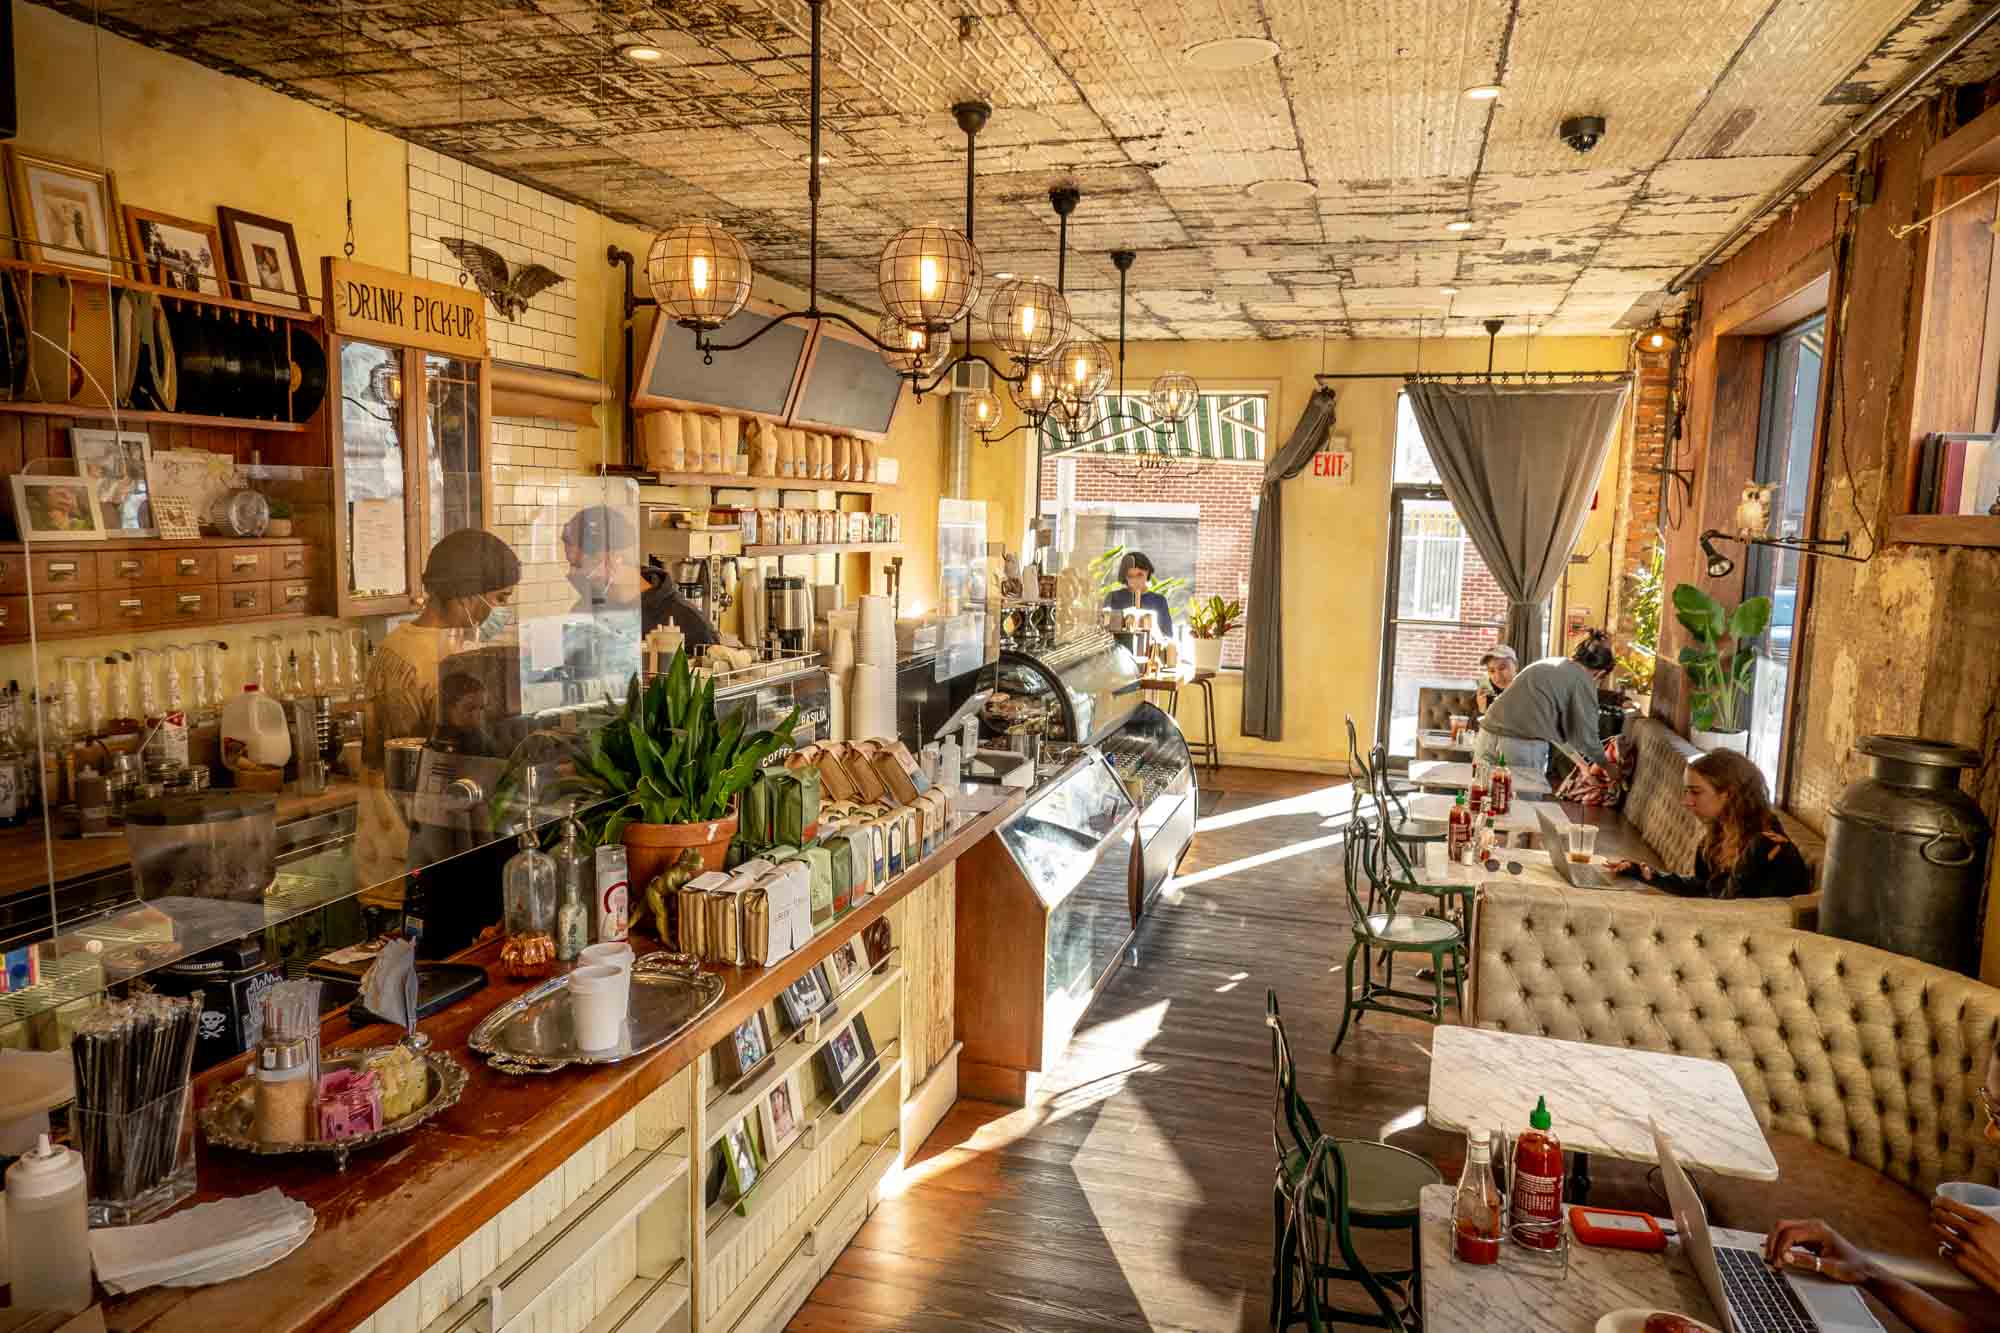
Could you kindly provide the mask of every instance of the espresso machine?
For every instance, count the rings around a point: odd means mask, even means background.
[[[671,575],[681,596],[706,618],[713,619],[709,606],[708,583],[708,561],[703,559],[679,559],[671,564]]]

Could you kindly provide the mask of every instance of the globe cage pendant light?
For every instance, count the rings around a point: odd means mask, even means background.
[[[989,390],[973,390],[965,397],[964,406],[967,420],[979,435],[986,438],[998,430],[1000,419],[1000,404],[998,398]]]
[[[1014,278],[998,285],[986,310],[991,340],[1023,366],[1046,361],[1067,341],[1071,325],[1070,309],[1061,291],[1037,278]]]
[[[655,236],[646,260],[646,277],[653,296],[663,314],[681,326],[701,331],[715,331],[743,308],[750,294],[753,270],[747,251],[731,234],[707,218],[675,226]]]
[[[882,346],[880,353],[884,362],[899,374],[908,377],[927,378],[936,374],[949,358],[951,346],[950,334],[934,334],[906,324],[896,315],[884,315],[878,325],[876,337]]]
[[[1148,405],[1154,418],[1161,422],[1177,424],[1185,420],[1192,414],[1199,397],[1199,387],[1194,378],[1180,371],[1167,371],[1155,380],[1148,395]]]
[[[1077,396],[1066,388],[1057,393],[1050,409],[1050,419],[1072,438],[1089,434],[1103,419],[1100,397],[1093,394]]]
[[[931,334],[945,334],[974,307],[980,292],[982,269],[979,253],[963,232],[931,222],[907,229],[888,243],[881,253],[878,265],[878,290],[886,311],[907,327]]]
[[[1054,359],[1061,393],[1081,399],[1094,399],[1108,387],[1114,370],[1111,350],[1102,340],[1086,333],[1081,337],[1069,339]]]
[[[1055,400],[1056,380],[1046,368],[1038,363],[1025,366],[1020,382],[1010,385],[1010,395],[1018,409],[1032,421],[1038,422],[1047,416]]]

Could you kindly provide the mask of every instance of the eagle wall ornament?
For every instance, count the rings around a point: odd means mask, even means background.
[[[503,319],[513,320],[526,311],[534,296],[564,280],[559,273],[542,264],[532,263],[510,273],[508,261],[496,251],[484,245],[462,238],[441,238],[440,243],[453,254],[479,291],[491,301]]]

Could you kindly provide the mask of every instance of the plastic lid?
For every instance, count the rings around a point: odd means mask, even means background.
[[[1543,1131],[1549,1130],[1552,1125],[1552,1117],[1546,1106],[1545,1097],[1538,1097],[1537,1107],[1530,1113],[1529,1122],[1532,1129]]]
[[[124,808],[124,818],[127,823],[146,827],[185,826],[230,822],[247,818],[275,815],[276,801],[274,797],[246,794],[205,792],[167,796],[134,803]]]
[[[81,1156],[70,1148],[53,1146],[48,1135],[40,1134],[35,1149],[18,1159],[6,1174],[6,1190],[9,1197],[21,1200],[51,1196],[82,1184],[84,1173]]]

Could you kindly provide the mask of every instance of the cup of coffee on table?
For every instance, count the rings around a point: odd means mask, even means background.
[[[1938,1196],[1971,1208],[2000,1220],[2000,1188],[1970,1181],[1948,1181],[1938,1185],[1936,1192]]]
[[[1567,853],[1568,859],[1572,864],[1589,864],[1593,858],[1597,829],[1594,825],[1571,823],[1566,828]]]

